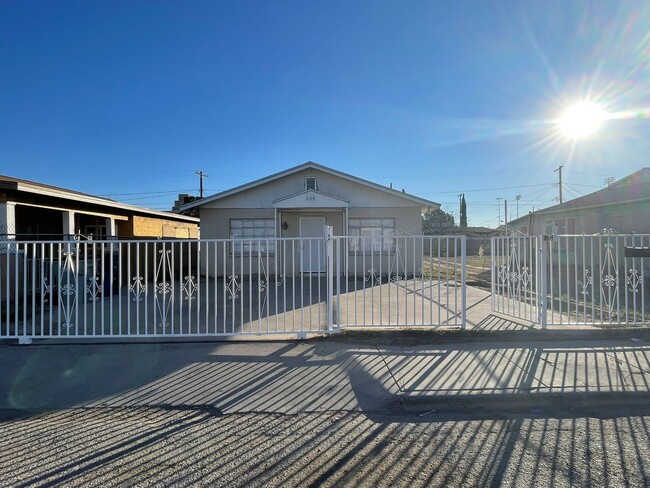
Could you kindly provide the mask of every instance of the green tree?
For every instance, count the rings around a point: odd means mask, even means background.
[[[453,228],[455,224],[453,215],[438,209],[434,210],[431,210],[422,215],[422,232],[426,235],[440,235],[445,233],[449,229]]]
[[[461,197],[460,208],[460,225],[458,225],[462,228],[466,228],[467,226],[467,208],[465,198],[463,193]]]

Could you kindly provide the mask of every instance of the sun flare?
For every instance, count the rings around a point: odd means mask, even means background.
[[[606,117],[606,113],[604,109],[596,103],[585,101],[575,104],[567,109],[558,121],[559,130],[567,137],[576,139],[586,137],[594,133],[599,129]]]

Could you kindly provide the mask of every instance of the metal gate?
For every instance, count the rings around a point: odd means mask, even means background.
[[[329,229],[327,237],[303,238],[201,240],[7,241],[0,243],[0,338],[14,338],[26,344],[34,338],[204,337],[245,335],[330,333],[348,327],[465,325],[465,238],[382,235],[334,237]],[[304,256],[310,256],[310,267],[305,271]]]
[[[640,325],[650,323],[650,307],[648,280],[650,276],[650,235],[620,235],[610,231],[594,235],[529,236],[517,237],[513,236],[492,238],[492,309],[501,313],[545,325],[585,324],[592,325]]]

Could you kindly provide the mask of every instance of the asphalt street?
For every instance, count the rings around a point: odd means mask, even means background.
[[[592,339],[585,333],[577,336],[519,336],[454,340],[384,340],[380,335],[366,341],[340,339],[282,342],[212,343],[69,344],[1,345],[0,406],[0,486],[209,486],[647,486],[650,482],[650,350],[644,336]]]

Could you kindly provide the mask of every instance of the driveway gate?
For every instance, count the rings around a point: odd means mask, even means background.
[[[620,235],[610,231],[597,235],[527,236],[519,237],[511,236],[492,238],[492,310],[538,323],[544,327],[548,324],[558,325],[571,324],[610,325],[624,324],[637,325],[650,323],[650,306],[648,280],[650,276],[650,235]]]
[[[34,338],[204,337],[293,333],[303,338],[308,333],[336,333],[343,327],[422,326],[455,325],[465,327],[465,238],[458,236],[435,237],[388,235],[333,237],[330,227],[327,238],[305,238],[197,240],[7,241],[0,243],[0,338],[15,338],[27,344]],[[309,256],[311,267],[305,271],[305,256]]]

